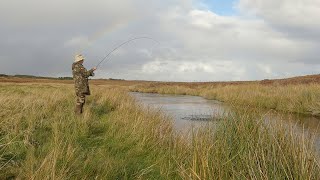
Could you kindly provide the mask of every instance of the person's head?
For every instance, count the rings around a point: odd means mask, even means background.
[[[79,54],[75,56],[75,61],[73,62],[77,63],[81,63],[82,64],[83,63],[85,58],[80,54]]]

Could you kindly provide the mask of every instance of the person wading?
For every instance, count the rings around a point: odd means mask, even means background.
[[[88,79],[90,76],[94,76],[94,72],[97,68],[95,67],[88,71],[84,68],[83,63],[85,58],[81,55],[77,55],[76,54],[74,63],[72,65],[72,69],[73,77],[75,84],[75,92],[77,97],[76,100],[75,113],[77,114],[81,114],[83,111],[83,107],[85,103],[85,99],[86,95],[90,95],[90,91],[89,86]]]

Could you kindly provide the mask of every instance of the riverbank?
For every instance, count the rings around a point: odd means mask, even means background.
[[[1,155],[0,179],[12,178],[25,179],[119,179],[125,178],[130,179],[141,177],[147,179],[158,179],[164,177],[171,177],[170,168],[166,166],[168,157],[165,148],[162,152],[162,147],[169,146],[174,135],[169,121],[165,121],[165,117],[157,112],[141,109],[135,104],[133,99],[120,89],[114,90],[107,88],[94,87],[92,96],[88,97],[83,116],[74,116],[74,93],[73,86],[58,84],[47,84],[19,85],[7,84],[0,85],[1,127],[0,157]]]
[[[169,85],[158,83],[148,83],[131,86],[130,90],[134,92],[155,93],[166,94],[187,95],[200,96],[208,99],[221,101],[229,104],[257,108],[272,109],[280,111],[314,115],[319,116],[320,114],[320,105],[319,101],[320,97],[320,84],[294,84],[282,85],[278,84],[266,85],[259,83],[254,83],[252,82],[247,84],[225,85],[213,85],[207,84],[196,86],[192,86],[181,84],[173,84]]]
[[[0,106],[1,110],[0,139],[0,179],[12,178],[29,179],[155,179],[290,179],[320,179],[320,171],[319,160],[309,136],[295,134],[280,125],[262,123],[254,110],[240,111],[233,115],[222,119],[218,127],[208,126],[200,130],[191,131],[191,141],[174,131],[170,120],[162,113],[157,110],[142,108],[124,89],[113,86],[93,86],[92,95],[87,100],[84,115],[80,117],[74,116],[73,110],[74,104],[74,94],[72,85],[60,84],[6,84],[0,84]]]

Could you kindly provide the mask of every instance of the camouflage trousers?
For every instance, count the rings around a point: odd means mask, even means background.
[[[77,96],[76,101],[77,106],[78,105],[82,105],[85,104],[85,95],[79,95],[81,96]]]

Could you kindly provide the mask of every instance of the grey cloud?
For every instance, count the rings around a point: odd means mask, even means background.
[[[320,1],[316,0],[307,0],[303,1],[297,0],[280,0],[282,1],[274,0],[265,1],[261,0],[240,0],[238,4],[238,8],[243,12],[247,14],[255,15],[259,18],[264,19],[267,24],[276,31],[282,34],[286,38],[296,43],[298,48],[297,50],[285,51],[288,55],[288,58],[291,54],[295,55],[290,57],[291,61],[297,62],[301,62],[305,64],[319,64],[318,57],[317,53],[320,46],[320,22],[316,20],[320,18]]]
[[[271,8],[266,9],[253,1],[249,0],[241,0],[238,6],[244,10],[249,10],[256,18],[247,18],[248,14],[230,17],[220,16],[207,9],[200,9],[195,0],[171,0],[155,1],[137,0],[133,1],[99,0],[94,1],[76,0],[60,0],[54,1],[44,0],[12,1],[0,0],[0,72],[11,74],[27,74],[56,76],[65,75],[71,75],[70,68],[75,53],[82,52],[86,57],[85,65],[89,68],[96,65],[103,56],[117,45],[135,36],[149,36],[161,41],[160,45],[155,46],[153,42],[142,40],[128,44],[112,55],[108,61],[103,63],[97,72],[97,78],[107,77],[134,79],[183,81],[204,80],[236,80],[259,79],[299,74],[311,71],[320,64],[316,61],[319,45],[316,36],[319,28],[317,22],[310,21],[298,23],[286,18],[278,18],[267,13]],[[282,7],[272,14],[285,16],[288,12]],[[308,14],[315,19],[318,14],[315,10]],[[270,2],[267,6],[274,7],[275,1]],[[288,4],[288,0],[276,1]]]
[[[303,0],[305,1],[297,0],[270,0],[266,1],[262,0],[239,0],[237,7],[244,13],[258,16],[266,20],[266,22],[273,26],[284,33],[291,36],[302,39],[307,39],[319,38],[320,23],[316,20],[320,18],[320,1],[316,0]]]

